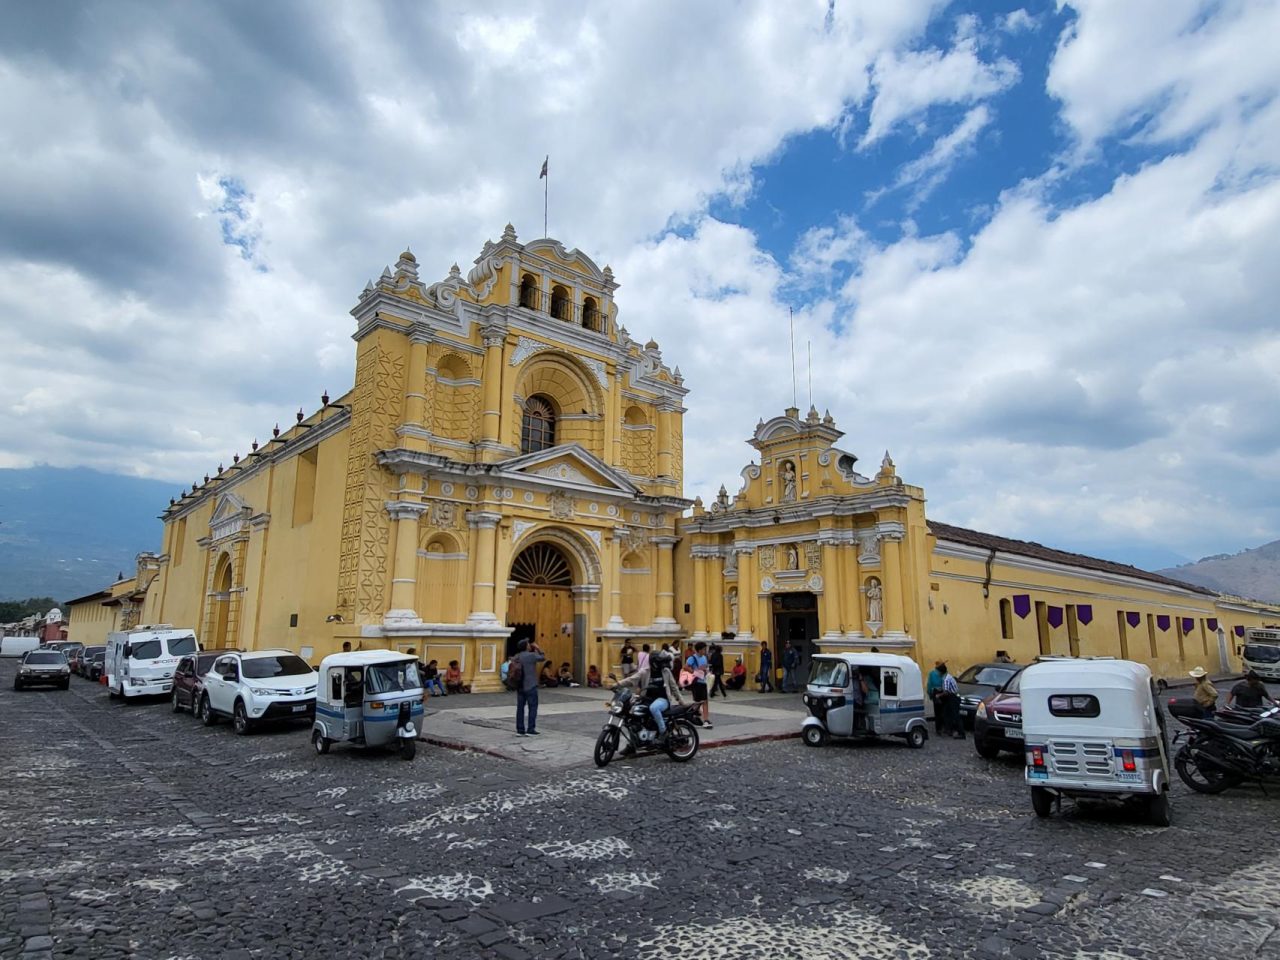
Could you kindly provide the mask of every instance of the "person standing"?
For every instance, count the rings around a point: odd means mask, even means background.
[[[782,683],[782,692],[787,693],[797,692],[797,673],[801,660],[800,650],[794,641],[789,641],[783,655],[783,663],[784,673]]]
[[[1275,698],[1270,696],[1259,675],[1254,670],[1250,670],[1244,679],[1233,686],[1228,697],[1227,708],[1235,707],[1251,709],[1261,708],[1265,702],[1274,706],[1278,703]]]
[[[771,692],[775,689],[772,680],[772,654],[766,641],[762,641],[760,652],[760,693]]]
[[[539,697],[539,672],[538,665],[547,659],[534,640],[521,640],[518,652],[515,659],[521,666],[521,681],[517,693],[516,730],[518,736],[539,735],[536,725]]]
[[[651,652],[650,645],[646,643],[642,647],[637,659],[637,671],[641,671],[646,670],[650,662]]]
[[[946,664],[942,664],[939,669],[942,674],[943,682],[942,693],[939,699],[944,702],[943,710],[944,714],[944,733],[948,733],[956,739],[965,739],[965,735],[960,710],[960,699],[957,682],[954,677],[948,672]]]
[[[709,661],[705,654],[706,646],[704,642],[700,641],[694,645],[694,651],[686,658],[685,665],[693,674],[693,681],[691,685],[692,698],[695,704],[699,706],[702,718],[702,727],[711,728],[707,682],[707,675],[709,667]]]
[[[1201,710],[1204,718],[1212,719],[1216,711],[1218,692],[1211,682],[1204,667],[1197,666],[1188,673],[1195,681],[1193,696],[1194,701]]]
[[[723,650],[719,644],[713,643],[710,648],[709,661],[711,675],[710,680],[709,697],[714,697],[718,690],[723,698],[727,699],[727,691],[723,681],[723,675],[725,670]]]
[[[635,671],[635,649],[630,640],[626,640],[623,645],[620,652],[620,664],[622,673],[625,678]]]
[[[934,667],[928,675],[926,687],[926,695],[933,707],[935,734],[940,736],[943,729],[943,719],[942,705],[938,698],[943,686],[943,669],[945,665],[943,661],[936,659]]]

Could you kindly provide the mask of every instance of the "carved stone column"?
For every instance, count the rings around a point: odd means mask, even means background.
[[[414,607],[415,601],[419,518],[428,510],[427,504],[393,501],[386,504],[387,511],[396,526],[396,546],[393,560],[391,590],[391,609],[384,615],[384,621],[396,623],[417,622],[421,619]]]
[[[673,548],[680,538],[672,536],[654,536],[651,542],[656,546],[657,564],[657,589],[656,594],[657,614],[653,623],[666,625],[676,623],[674,615],[674,589]]]
[[[507,331],[505,323],[489,322],[480,327],[485,349],[485,358],[483,368],[482,440],[489,443],[497,443],[500,438],[503,372],[503,348]]]
[[[675,474],[673,467],[672,431],[671,424],[675,403],[669,399],[663,398],[658,404],[656,473],[659,478],[674,478]]]
[[[497,527],[502,518],[501,513],[481,511],[468,511],[466,515],[467,522],[473,531],[474,555],[471,610],[467,619],[467,624],[476,624],[497,622],[494,606],[496,576],[495,565]]]
[[[405,425],[426,429],[430,426],[426,422],[426,372],[429,342],[429,335],[421,331],[415,331],[410,337],[409,367],[406,378]],[[421,437],[406,436],[403,440],[406,447],[417,450],[426,450],[425,442]]]
[[[823,590],[820,599],[820,611],[821,643],[840,643],[843,639],[844,624],[841,600],[843,588],[840,577],[840,551],[833,531],[825,531],[819,538],[822,561]]]
[[[740,542],[733,547],[738,556],[738,634],[739,641],[746,642],[755,640],[756,620],[756,599],[758,588],[756,569],[757,559],[753,546]]]
[[[861,585],[861,572],[858,559],[859,544],[856,539],[843,545],[840,551],[842,565],[840,582],[842,614],[848,641],[857,641],[864,638]]]
[[[607,546],[606,567],[604,574],[608,592],[608,622],[610,627],[623,625],[621,576],[622,560],[622,542],[626,534],[625,528],[616,528],[607,537]]]
[[[904,636],[904,588],[900,558],[901,534],[888,533],[882,536],[881,551],[882,560],[881,567],[883,592],[884,620],[883,637]]]

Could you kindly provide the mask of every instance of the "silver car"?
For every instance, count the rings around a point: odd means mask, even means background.
[[[44,685],[55,685],[64,690],[68,689],[70,684],[70,668],[64,654],[56,650],[34,650],[25,654],[17,670],[14,680],[14,690],[21,690],[29,686]]]

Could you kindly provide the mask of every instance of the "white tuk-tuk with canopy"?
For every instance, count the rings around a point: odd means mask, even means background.
[[[1044,658],[1022,670],[1019,680],[1026,762],[1025,779],[1030,786],[1034,811],[1041,817],[1051,816],[1054,804],[1063,797],[1126,800],[1143,803],[1150,821],[1162,827],[1170,824],[1169,788],[1170,778],[1164,721],[1149,667],[1134,662],[1107,658]]]
[[[396,745],[403,759],[412,759],[416,751],[417,730],[413,721],[423,717],[423,690],[415,656],[386,650],[370,650],[332,654],[320,663],[312,741],[317,753],[325,754],[334,742],[347,742],[370,747]]]
[[[802,722],[802,738],[807,746],[822,746],[830,736],[863,738],[889,735],[903,737],[912,748],[922,747],[928,737],[921,672],[914,660],[905,656],[875,652],[818,654],[811,658],[809,681],[803,698],[809,714]]]

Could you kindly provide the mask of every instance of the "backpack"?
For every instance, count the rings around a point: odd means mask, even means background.
[[[514,691],[519,690],[521,686],[523,677],[523,666],[518,656],[513,656],[509,661],[509,665],[504,682],[507,688]]]

